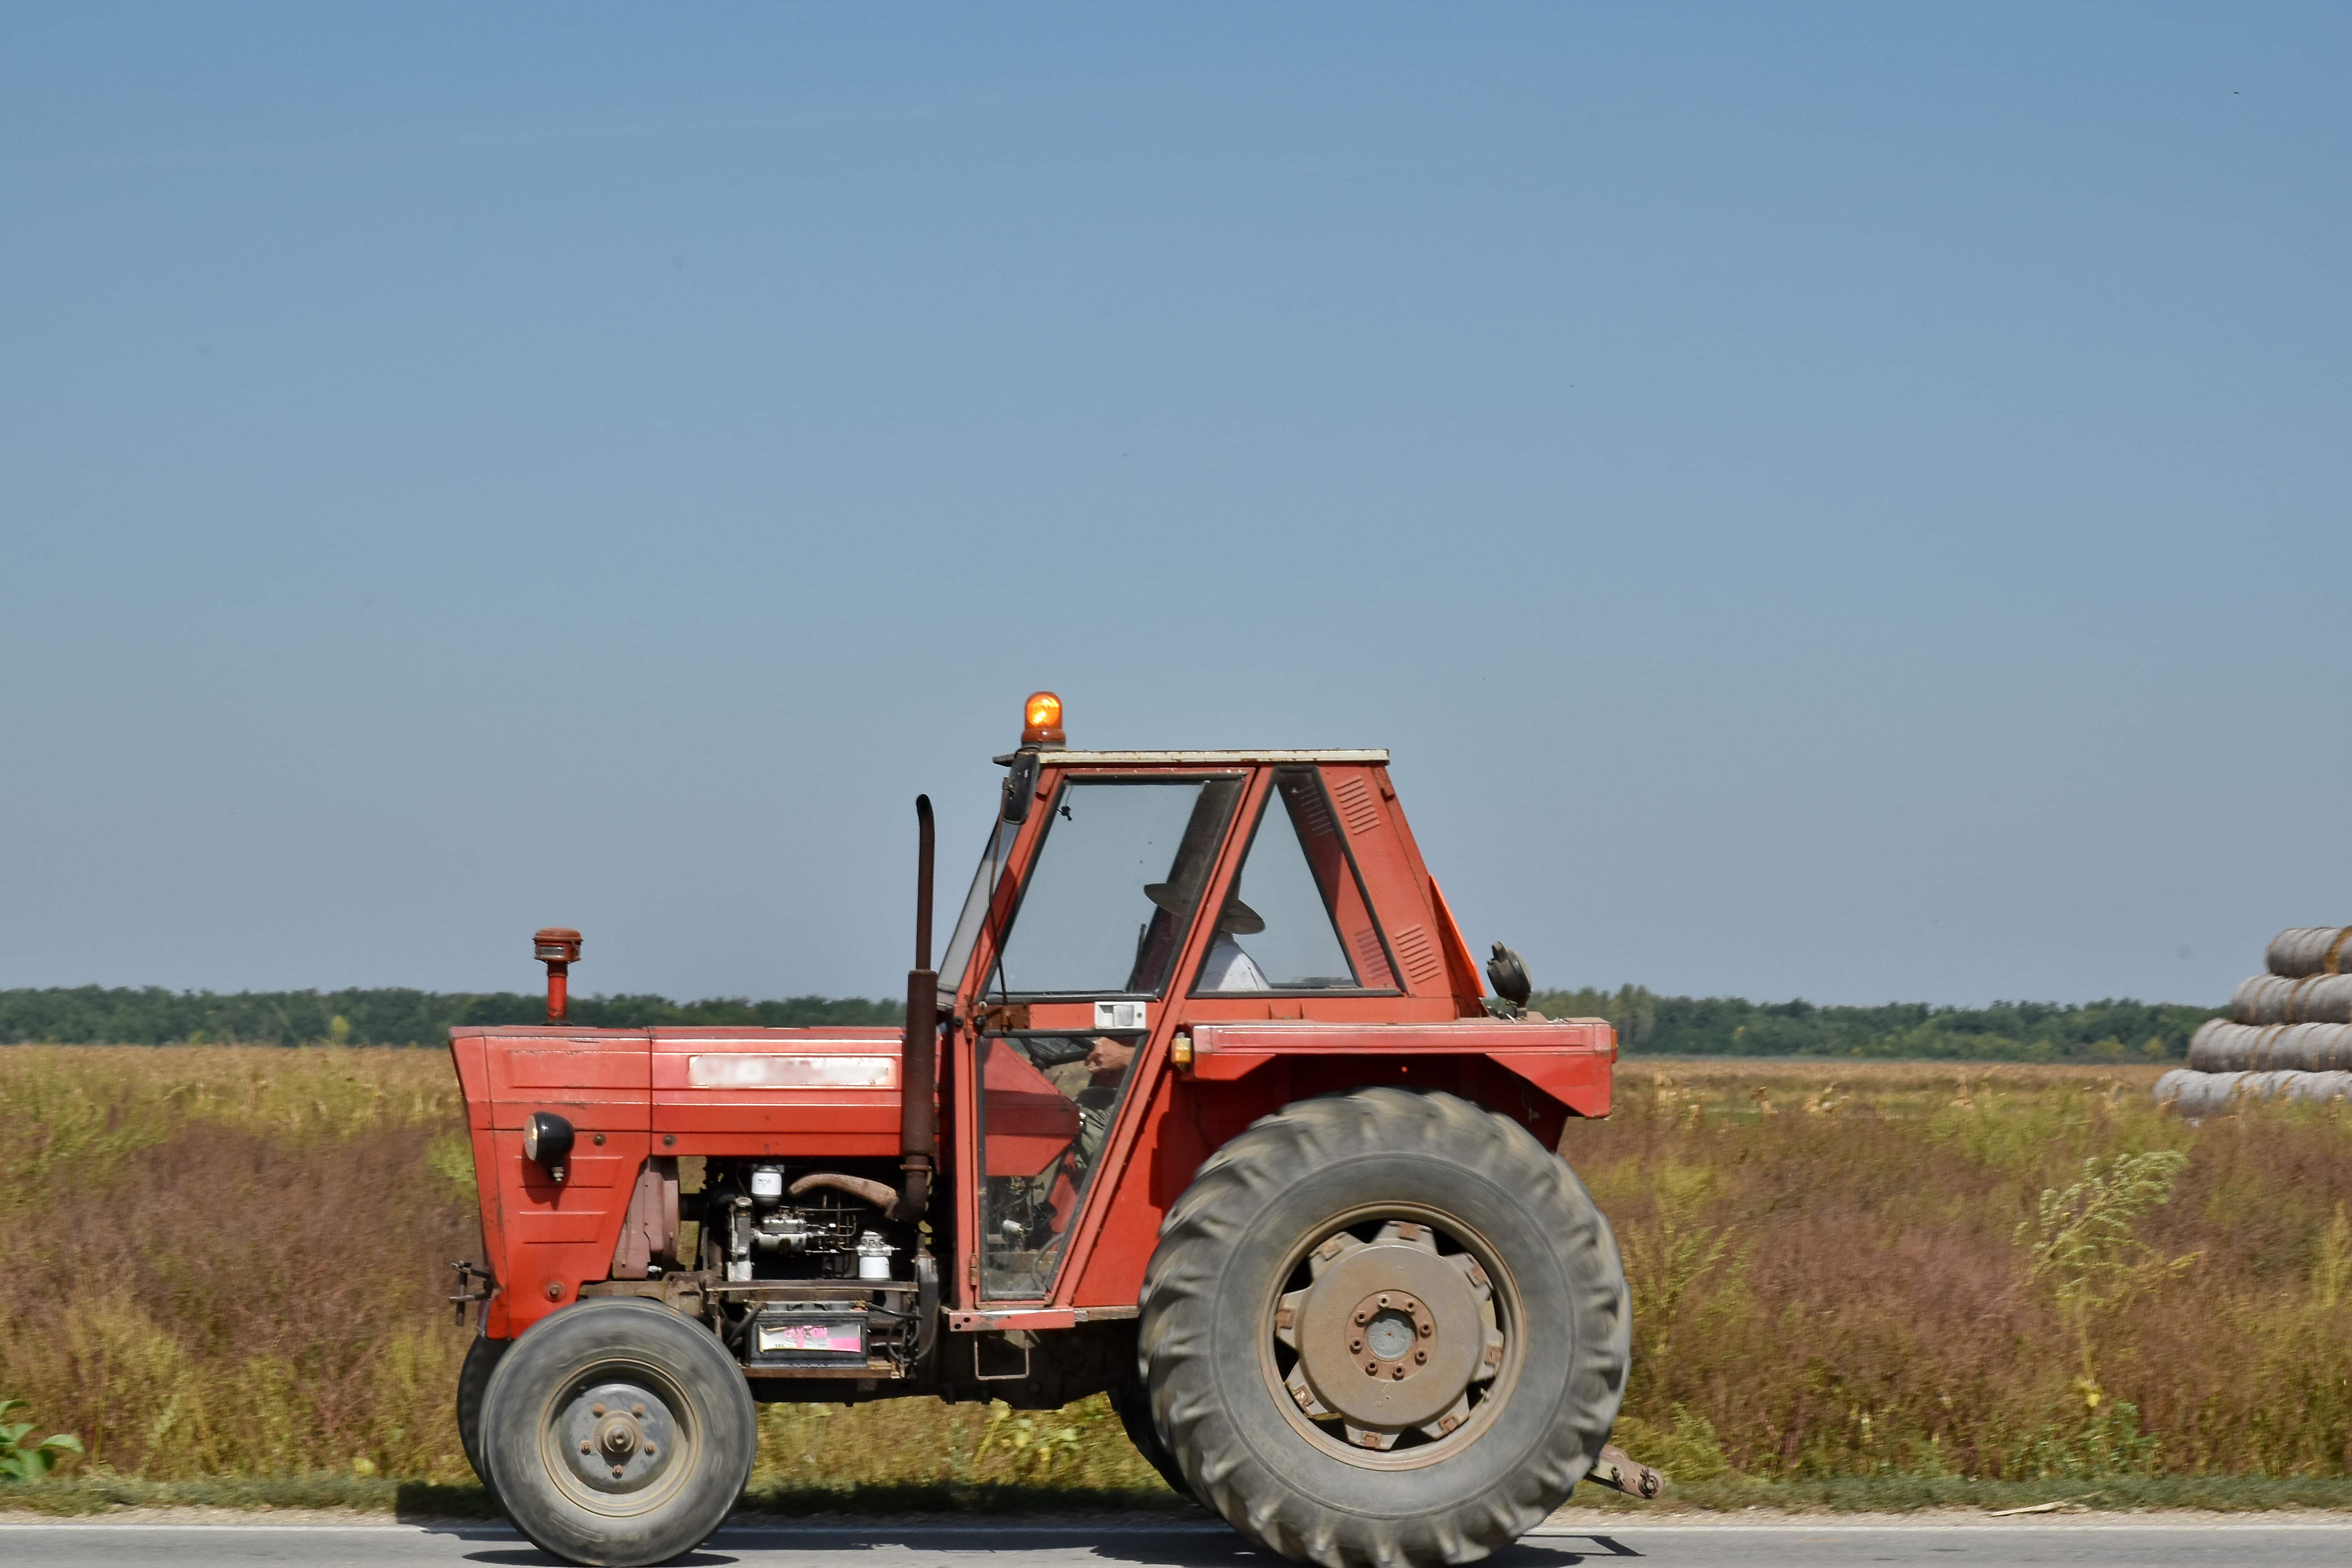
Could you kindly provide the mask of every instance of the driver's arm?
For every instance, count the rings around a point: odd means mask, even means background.
[[[1134,1043],[1126,1043],[1105,1037],[1097,1037],[1085,1060],[1087,1068],[1098,1077],[1123,1075],[1133,1061],[1137,1047]]]

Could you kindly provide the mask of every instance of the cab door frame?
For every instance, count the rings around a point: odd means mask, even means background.
[[[956,1299],[951,1329],[1066,1327],[1078,1319],[1072,1302],[1114,1199],[1126,1182],[1138,1131],[1167,1078],[1170,1042],[1186,1021],[1190,990],[1213,936],[1216,921],[1201,911],[1220,910],[1246,847],[1245,825],[1255,823],[1269,786],[1271,770],[1260,763],[1202,766],[1196,763],[1075,768],[1056,766],[1052,752],[1042,753],[1035,799],[1007,858],[1006,871],[991,900],[989,921],[977,940],[956,1002],[957,1027],[953,1054],[957,1084],[969,1087],[956,1097]],[[996,953],[996,936],[1013,911],[1043,832],[1043,820],[1066,780],[1078,777],[1145,779],[1206,775],[1238,778],[1242,784],[1191,923],[1132,1063],[1111,1128],[1071,1226],[1050,1295],[1026,1300],[985,1300],[981,1293],[985,1175],[979,1103],[982,1008],[976,1004]],[[1092,1000],[1012,1005],[1033,1027],[1083,1029],[1091,1019]]]

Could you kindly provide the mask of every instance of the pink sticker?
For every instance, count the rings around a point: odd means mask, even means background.
[[[763,1349],[846,1352],[858,1354],[864,1348],[856,1327],[816,1322],[808,1322],[762,1328]]]

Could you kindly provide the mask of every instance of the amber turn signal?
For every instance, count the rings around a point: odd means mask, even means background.
[[[1052,691],[1038,691],[1030,695],[1024,704],[1024,715],[1022,742],[1025,745],[1060,746],[1066,742],[1061,700]]]

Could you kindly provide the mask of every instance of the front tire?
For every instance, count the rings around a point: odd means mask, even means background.
[[[1452,1096],[1380,1088],[1293,1105],[1256,1123],[1206,1162],[1168,1216],[1143,1285],[1138,1353],[1155,1426],[1193,1493],[1254,1542],[1284,1556],[1335,1568],[1417,1568],[1472,1562],[1517,1539],[1566,1500],[1600,1455],[1622,1399],[1630,1352],[1630,1301],[1613,1235],[1572,1171],[1517,1125]]]
[[[569,1562],[598,1568],[646,1568],[696,1548],[720,1525],[747,1484],[757,1444],[756,1411],[742,1374],[714,1335],[688,1318],[650,1301],[615,1298],[580,1303],[552,1314],[516,1341],[491,1375],[483,1409],[482,1445],[494,1489],[513,1522],[539,1547]]]

